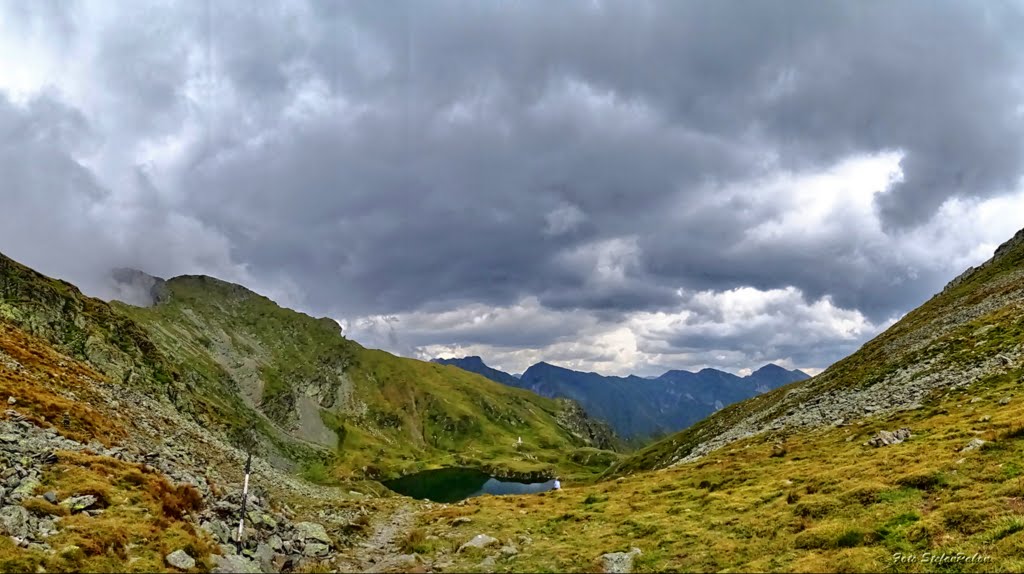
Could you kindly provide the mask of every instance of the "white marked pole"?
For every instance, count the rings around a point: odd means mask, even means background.
[[[237,540],[240,548],[241,548],[243,528],[247,504],[249,481],[251,469],[252,453],[249,451],[245,471],[243,490],[243,498],[241,508],[241,514],[238,527],[238,533]]]

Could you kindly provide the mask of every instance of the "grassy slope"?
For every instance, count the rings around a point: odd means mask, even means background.
[[[52,490],[62,497],[92,493],[107,510],[97,518],[68,512],[37,497],[26,499],[22,505],[40,518],[54,515],[63,517],[60,532],[48,540],[56,554],[18,548],[8,536],[0,536],[0,572],[73,571],[119,571],[144,572],[165,571],[164,555],[179,548],[186,548],[204,568],[209,568],[213,542],[184,519],[183,513],[197,508],[199,496],[191,487],[171,485],[163,476],[139,465],[107,457],[57,451],[57,463],[48,466],[35,495]],[[65,354],[41,338],[33,336],[0,319],[0,398],[17,397],[16,410],[36,425],[52,428],[62,436],[85,443],[95,441],[109,445],[119,442],[133,431],[130,415],[99,398],[98,387],[125,384],[110,379],[92,367]],[[0,411],[0,419],[8,415]]]
[[[533,539],[514,560],[500,560],[494,571],[594,571],[598,555],[637,546],[644,551],[635,564],[638,571],[1021,571],[1024,567],[1024,382],[1024,242],[1017,242],[986,266],[936,296],[857,352],[808,382],[795,383],[728,408],[682,432],[635,454],[598,483],[533,497],[484,497],[460,506],[435,510],[425,518],[418,548],[425,553],[448,555],[456,570],[480,571],[481,554],[450,554],[450,549],[480,531],[508,541],[525,534]],[[852,389],[898,393],[896,386],[929,379],[939,382],[914,405],[870,416],[860,412],[841,426],[798,427],[740,438],[694,461],[665,467],[748,421],[763,422],[801,411],[804,401],[833,399]],[[879,448],[863,445],[876,431],[910,427],[915,435],[906,443]],[[989,556],[989,563],[924,564],[925,555],[958,554]],[[450,528],[451,519],[461,515],[473,516],[472,532]],[[961,452],[973,437],[988,441],[980,450]],[[918,562],[901,564],[892,561],[895,553],[917,556]]]
[[[0,319],[44,339],[58,350],[74,358],[86,361],[115,381],[152,387],[159,392],[174,394],[177,374],[140,328],[132,321],[111,309],[106,303],[86,296],[71,284],[47,277],[0,254]]]
[[[562,492],[523,497],[485,497],[429,513],[424,519],[423,533],[441,537],[417,548],[428,555],[446,552],[480,532],[506,540],[525,535],[533,539],[513,561],[499,561],[492,571],[595,571],[595,559],[602,553],[641,547],[635,571],[791,571],[820,572],[1021,571],[1024,561],[1024,397],[1000,406],[999,400],[1019,392],[1021,371],[989,379],[973,388],[936,396],[929,406],[847,426],[794,434],[785,442],[785,456],[772,456],[773,444],[761,436],[739,441],[697,462],[575,488],[571,481]],[[979,553],[992,557],[991,564],[941,566],[921,564],[893,565],[892,556],[898,551],[906,554]],[[906,426],[914,429],[915,436],[905,443],[882,448],[861,446],[876,431]],[[452,554],[453,570],[479,571],[480,554]],[[957,452],[975,437],[990,441],[986,448],[967,453]],[[471,529],[453,529],[449,524],[457,516],[472,516]]]
[[[840,389],[855,389],[887,384],[891,377],[912,366],[930,364],[918,376],[940,371],[963,372],[980,362],[1004,352],[1019,348],[1024,341],[1024,278],[1024,244],[1018,244],[991,264],[979,270],[957,285],[939,294],[909,313],[892,327],[867,343],[857,352],[833,365],[821,374],[809,380],[791,384],[729,407],[675,435],[639,451],[610,474],[619,475],[630,472],[664,467],[702,443],[734,427],[752,415],[769,418],[798,407],[799,402]],[[985,302],[1006,298],[1004,303],[962,322],[952,319],[959,311],[978,307]],[[790,398],[793,390],[802,391],[798,399]],[[995,328],[983,333],[978,330],[989,325]]]
[[[303,393],[314,396],[320,407],[321,422],[336,433],[335,459],[326,467],[311,463],[307,470],[316,478],[344,477],[352,475],[387,476],[445,464],[465,464],[521,473],[557,471],[580,475],[597,470],[570,462],[573,450],[586,445],[557,422],[564,405],[523,390],[506,387],[460,369],[396,357],[385,352],[365,349],[341,336],[337,324],[328,319],[316,319],[284,308],[241,287],[204,277],[183,277],[168,281],[169,300],[149,309],[117,304],[116,308],[143,325],[162,352],[191,377],[196,394],[210,395],[209,389],[229,388],[235,396],[247,393],[278,426],[291,431],[297,424],[294,415],[295,403]],[[247,408],[222,409],[230,417],[249,417]],[[525,446],[520,450],[513,445],[521,435]]]

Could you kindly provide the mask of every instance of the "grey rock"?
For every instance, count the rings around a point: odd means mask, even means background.
[[[303,555],[313,557],[326,556],[330,551],[330,547],[325,544],[314,542],[306,544],[303,550]]]
[[[274,567],[273,560],[275,553],[273,549],[270,545],[260,542],[257,547],[254,558],[259,564],[261,568],[264,572],[276,572],[279,570]]]
[[[1006,405],[1010,403],[1011,401],[1011,397],[1005,397],[998,402],[999,405]]]
[[[215,566],[212,572],[216,573],[259,574],[261,571],[259,565],[245,557],[236,554],[232,555],[221,556],[213,555]]]
[[[504,556],[509,557],[514,556],[519,554],[519,550],[513,546],[507,545],[501,547],[499,553]]]
[[[61,506],[68,508],[71,512],[76,512],[89,509],[97,502],[97,498],[92,495],[82,495],[80,496],[71,497],[61,502]]]
[[[216,502],[214,506],[215,510],[222,514],[232,514],[236,515],[241,509],[239,505],[230,502],[226,500],[221,500]]]
[[[384,572],[407,572],[417,567],[422,562],[417,554],[400,554],[393,557],[387,557],[374,567],[373,571]]]
[[[11,396],[10,396],[7,401],[7,404],[12,406],[16,404],[17,403],[17,399],[15,397]]]
[[[478,534],[470,540],[463,544],[458,548],[457,552],[461,552],[468,548],[479,548],[481,549],[500,544],[498,539],[485,534]]]
[[[36,525],[36,530],[39,537],[47,537],[56,533],[55,524],[53,520],[44,518],[39,520]]]
[[[325,528],[320,524],[309,522],[299,522],[293,525],[296,531],[296,538],[303,541],[310,540],[314,540],[329,545],[333,543]]]
[[[200,527],[209,532],[219,543],[227,543],[231,541],[231,532],[229,527],[223,521],[215,520],[213,521],[203,522]]]
[[[48,491],[42,496],[46,501],[56,505],[58,499],[55,491]]]
[[[458,517],[453,520],[451,524],[453,527],[465,524],[471,523],[472,519],[470,517],[466,517]]]
[[[906,440],[912,437],[910,429],[906,428],[902,428],[892,432],[882,430],[864,444],[867,446],[882,447],[901,443]]]
[[[479,568],[485,571],[491,571],[496,564],[496,558],[492,555],[484,558],[477,566]]]
[[[601,565],[604,572],[609,573],[628,573],[632,572],[634,558],[642,553],[640,549],[634,547],[628,552],[624,552],[606,553],[600,557]]]
[[[20,506],[8,506],[0,509],[0,530],[6,535],[21,538],[27,538],[29,533],[29,526],[30,514],[26,509]]]
[[[165,556],[165,560],[169,565],[181,570],[189,570],[195,567],[196,563],[195,560],[182,549],[179,549]]]
[[[40,481],[34,477],[28,477],[21,481],[21,483],[16,487],[12,493],[12,496],[16,496],[22,498],[26,498],[32,495],[35,490],[40,486]]]
[[[282,539],[276,534],[269,537],[267,542],[274,551],[279,552],[283,549],[283,544]]]
[[[974,438],[963,448],[959,452],[968,452],[976,450],[982,447],[987,441],[981,440],[983,439]]]

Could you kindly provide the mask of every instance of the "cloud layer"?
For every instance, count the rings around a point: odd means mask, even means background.
[[[355,338],[413,356],[471,352],[512,371],[539,359],[613,373],[707,366],[743,370],[769,360],[814,371],[842,357],[1023,226],[1021,91],[1024,11],[1018,2],[785,3],[779,2],[435,2],[207,2],[184,3],[0,2],[0,226],[0,251],[103,295],[107,268],[132,265],[160,275],[207,273],[238,281],[302,310],[337,317]]]

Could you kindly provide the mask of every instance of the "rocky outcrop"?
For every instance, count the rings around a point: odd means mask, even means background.
[[[603,572],[608,573],[632,573],[634,558],[642,554],[641,549],[633,547],[629,552],[619,552],[603,554],[600,558],[600,562]]]
[[[568,399],[557,399],[563,408],[558,417],[559,424],[573,435],[585,442],[587,445],[606,450],[617,450],[620,441],[611,426],[603,421],[589,416],[578,402]]]
[[[168,388],[178,378],[177,374],[146,334],[144,330],[131,320],[117,313],[104,302],[85,296],[73,285],[46,277],[0,254],[0,320],[5,320],[27,332],[48,341],[57,349],[72,357],[86,361],[102,373],[119,382],[135,385],[160,383]]]
[[[879,432],[865,443],[864,446],[882,447],[901,443],[908,439],[912,436],[910,429],[906,428],[902,428],[892,432],[883,430]]]
[[[996,263],[1003,257],[1014,251],[1018,247],[1024,246],[1024,228],[1015,234],[1014,237],[1000,245],[995,251],[992,258],[976,267],[970,267],[951,281],[944,287],[943,292],[948,292],[956,288],[970,278],[976,273],[991,266]]]

